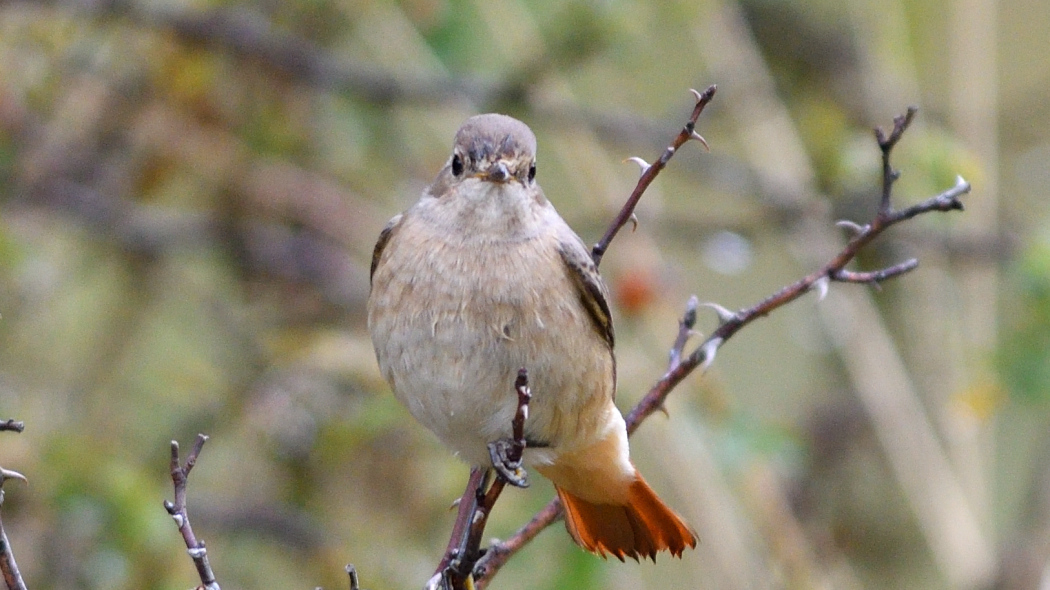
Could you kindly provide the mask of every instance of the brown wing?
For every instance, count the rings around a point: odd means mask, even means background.
[[[383,250],[389,241],[395,230],[399,225],[403,216],[402,214],[398,214],[390,220],[381,232],[373,251],[370,272],[370,283],[378,266]]]
[[[614,334],[610,310],[608,304],[608,290],[600,276],[597,268],[584,246],[580,243],[561,241],[558,247],[559,252],[577,288],[581,302],[591,317],[599,334],[605,339],[611,349],[614,343]]]

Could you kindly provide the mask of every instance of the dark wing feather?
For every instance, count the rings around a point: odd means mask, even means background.
[[[594,322],[596,329],[612,349],[614,342],[614,334],[612,320],[608,302],[609,293],[607,288],[600,276],[597,268],[585,247],[580,243],[563,242],[559,243],[558,250],[578,291],[581,302]]]
[[[383,250],[389,241],[395,230],[400,224],[403,214],[398,214],[389,221],[380,234],[376,244],[374,248],[373,253],[370,270],[370,283],[378,266]]]

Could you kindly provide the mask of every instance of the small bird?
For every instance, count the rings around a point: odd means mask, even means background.
[[[399,401],[446,445],[473,466],[492,467],[491,442],[509,439],[518,402],[513,387],[519,368],[527,369],[532,394],[523,463],[552,481],[561,500],[569,535],[584,549],[602,556],[653,558],[664,549],[677,557],[698,541],[690,528],[660,500],[630,461],[625,421],[614,403],[616,372],[608,291],[586,246],[555,210],[536,181],[536,138],[527,125],[506,115],[486,114],[469,118],[457,132],[451,157],[416,204],[392,219],[381,232],[372,257],[368,323],[380,370]]]

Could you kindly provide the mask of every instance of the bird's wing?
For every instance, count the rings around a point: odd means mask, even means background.
[[[370,270],[370,283],[377,268],[384,249],[397,228],[398,228],[403,217],[403,214],[398,214],[391,219],[386,225],[380,234],[376,244],[374,248],[373,253]]]
[[[558,251],[577,289],[580,300],[592,319],[596,329],[607,343],[611,349],[614,343],[614,334],[612,320],[608,302],[609,292],[604,282],[599,275],[597,267],[581,242],[577,239],[570,241],[563,240],[559,242]]]

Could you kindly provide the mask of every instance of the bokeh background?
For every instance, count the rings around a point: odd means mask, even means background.
[[[687,381],[633,439],[633,456],[654,487],[697,528],[703,543],[681,559],[644,564],[605,562],[576,550],[559,524],[515,557],[494,582],[503,588],[1046,588],[1050,581],[1050,133],[1050,4],[1040,0],[674,0],[667,2],[511,0],[272,0],[250,3],[209,0],[0,1],[0,417],[26,421],[24,434],[0,434],[0,465],[26,473],[30,485],[8,482],[2,518],[28,583],[34,589],[186,589],[198,579],[161,500],[171,497],[168,441],[211,435],[190,482],[190,511],[224,588],[346,588],[344,563],[355,563],[368,590],[419,588],[443,551],[468,470],[409,418],[378,375],[363,318],[371,248],[385,220],[411,203],[445,161],[457,125],[476,112],[503,111],[529,122],[539,138],[539,180],[554,203],[587,242],[595,242],[638,178],[629,155],[653,160],[679,129],[693,104],[688,88],[719,84],[718,96],[699,123],[712,151],[688,143],[644,198],[636,231],[619,236],[602,266],[616,299],[621,408],[627,409],[663,371],[678,319],[690,294],[733,309],[748,306],[831,257],[845,238],[833,221],[870,219],[879,191],[879,157],[871,131],[914,103],[922,110],[894,156],[903,173],[894,197],[903,206],[951,187],[958,173],[974,184],[964,214],[933,214],[894,229],[858,261],[865,270],[918,256],[920,269],[879,289],[835,284],[823,303],[809,296],[746,329],[724,347],[712,369]],[[538,480],[530,490],[505,493],[487,533],[507,537],[552,495]],[[701,332],[716,321],[702,313]]]

